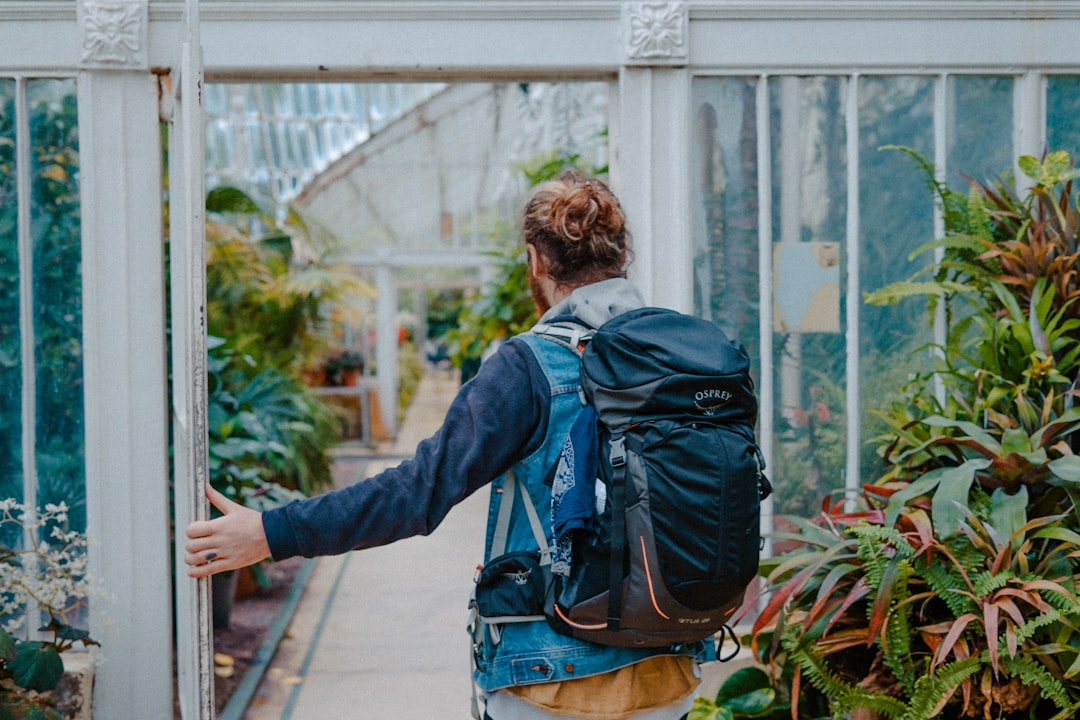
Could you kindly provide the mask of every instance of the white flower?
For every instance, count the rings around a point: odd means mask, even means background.
[[[45,611],[65,624],[72,612],[83,606],[90,595],[97,594],[87,574],[88,564],[86,534],[68,530],[61,525],[67,522],[67,507],[64,503],[46,505],[42,514],[26,507],[11,498],[0,500],[0,525],[15,523],[21,527],[20,536],[27,536],[29,541],[25,546],[12,549],[0,548],[0,617],[4,629],[14,634],[26,625],[27,614],[35,610]],[[51,524],[48,540],[39,539],[37,531]]]

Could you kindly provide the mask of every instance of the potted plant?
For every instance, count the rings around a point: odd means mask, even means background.
[[[331,385],[342,386],[356,386],[364,367],[364,357],[358,350],[349,348],[341,348],[330,354],[326,362],[326,369],[327,377]]]
[[[0,616],[6,619],[0,630],[0,717],[35,717],[47,720],[85,716],[91,697],[89,673],[79,674],[66,671],[62,654],[76,646],[98,645],[87,632],[71,624],[94,590],[87,574],[86,534],[67,530],[68,508],[62,503],[33,511],[10,497],[0,502],[0,584],[5,590],[0,596]]]
[[[1041,161],[1025,156],[1018,164],[1034,183],[1025,197],[1018,197],[1003,183],[974,185],[971,195],[958,195],[933,180],[932,168],[911,152],[925,170],[943,208],[948,235],[926,247],[941,252],[930,277],[896,284],[869,295],[870,302],[893,303],[918,294],[928,297],[932,308],[943,302],[952,321],[934,374],[914,378],[901,400],[880,412],[889,429],[879,440],[884,469],[880,477],[864,486],[860,509],[826,499],[821,515],[811,520],[791,518],[794,530],[777,538],[794,543],[794,550],[762,563],[769,600],[753,626],[752,643],[777,676],[787,671],[797,714],[801,696],[824,695],[834,717],[871,718],[1072,718],[1080,709],[1080,536],[1076,501],[1080,488],[1078,377],[1080,373],[1080,321],[1077,231],[1080,221],[1071,182],[1080,175],[1065,153],[1050,153]]]

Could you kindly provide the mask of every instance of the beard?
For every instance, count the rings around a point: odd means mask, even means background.
[[[534,275],[531,272],[526,274],[532,298],[537,308],[538,317],[550,310],[551,304],[545,295],[540,284]]]

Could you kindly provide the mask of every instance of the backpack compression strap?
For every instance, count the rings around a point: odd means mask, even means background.
[[[625,444],[625,439],[621,434],[610,439],[609,459],[613,476],[609,491],[609,500],[611,513],[610,528],[609,585],[607,619],[607,630],[618,631],[621,623],[623,567],[626,548],[625,514],[626,506],[626,490],[625,486],[627,469],[626,464],[627,460]]]

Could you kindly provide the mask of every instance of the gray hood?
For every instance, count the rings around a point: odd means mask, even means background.
[[[612,278],[577,288],[567,297],[557,303],[540,318],[541,323],[548,322],[555,317],[563,315],[572,315],[593,328],[597,328],[610,319],[625,312],[642,307],[645,302],[636,288],[626,278]]]

